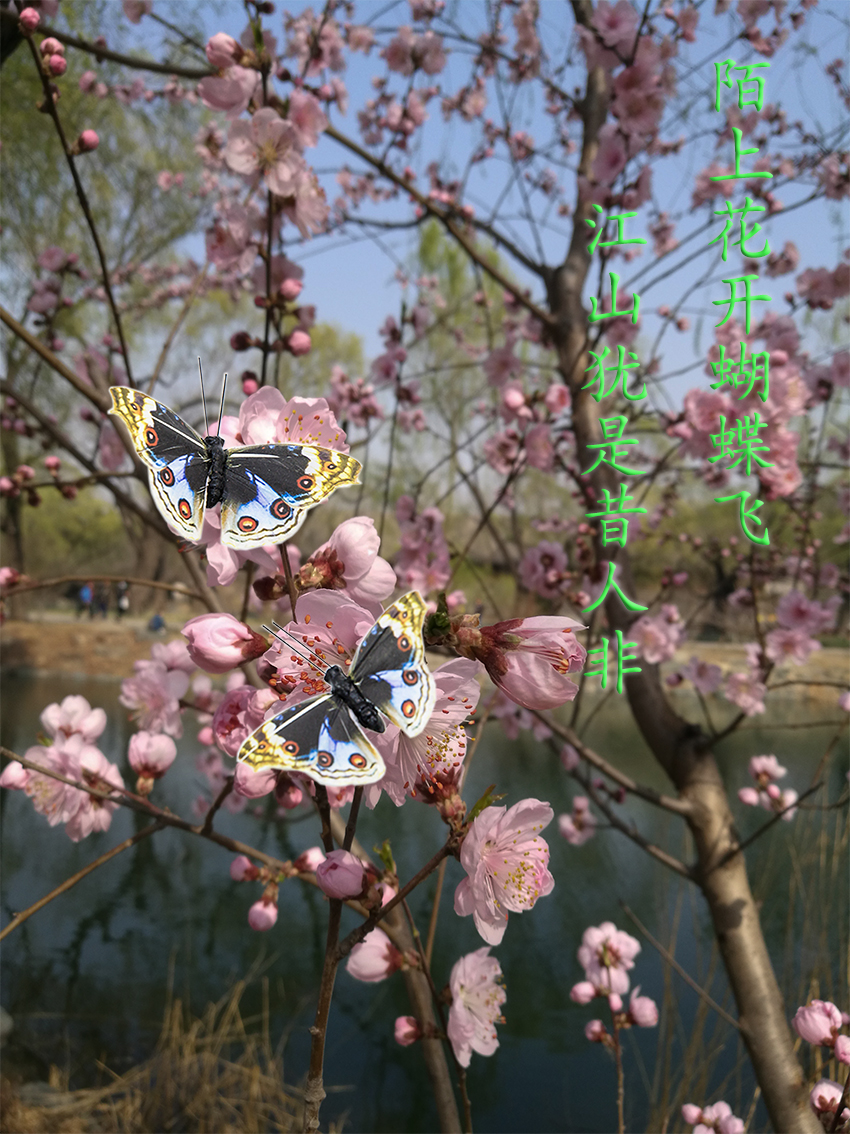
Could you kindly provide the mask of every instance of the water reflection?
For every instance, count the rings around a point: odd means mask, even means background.
[[[247,909],[258,896],[257,887],[230,881],[228,851],[168,829],[113,860],[29,920],[4,943],[2,1002],[15,1018],[18,1039],[47,1061],[65,1066],[71,1056],[72,1083],[89,1083],[95,1057],[119,1072],[149,1056],[160,1026],[171,966],[176,992],[199,1013],[253,967],[270,977],[273,1037],[287,1031],[287,1077],[297,1083],[306,1069],[313,1004],[324,947],[325,904],[316,890],[291,882],[281,890],[281,917],[271,934],[258,935],[247,929]],[[569,987],[582,976],[574,956],[585,927],[608,919],[635,933],[616,902],[622,898],[658,936],[667,939],[679,885],[618,834],[602,834],[577,850],[564,844],[553,827],[548,830],[556,888],[531,914],[512,917],[503,944],[495,950],[504,971],[508,998],[497,1057],[473,1059],[469,1080],[477,1131],[605,1131],[615,1128],[613,1065],[602,1050],[586,1043],[581,1029],[598,1007],[580,1008],[569,1001]],[[400,979],[365,987],[342,973],[338,980],[327,1055],[326,1083],[343,1088],[325,1103],[324,1121],[348,1114],[347,1129],[429,1131],[437,1124],[417,1048],[399,1049],[392,1039],[393,1020],[409,1011]],[[3,793],[3,921],[146,823],[143,817],[119,809],[109,832],[72,845],[60,828],[50,828],[21,793]],[[47,703],[77,692],[106,709],[109,723],[100,746],[124,771],[129,726],[113,682],[8,677],[5,682],[4,745],[21,753],[34,741],[38,715]],[[466,795],[472,801],[493,781],[507,794],[506,805],[528,796],[551,801],[556,813],[568,810],[573,788],[548,750],[532,741],[506,742],[495,727],[478,748]],[[390,836],[402,877],[408,877],[442,844],[443,827],[433,810],[423,805],[397,810],[385,799],[375,813],[365,812],[358,833],[367,849]],[[823,751],[824,729],[803,732],[749,733],[731,738],[719,754],[733,791],[745,782],[746,756],[775,751],[799,790],[807,784]],[[589,740],[632,775],[659,788],[670,787],[632,728],[622,702],[614,701],[596,718]],[[316,824],[221,813],[217,828],[285,859],[318,842]],[[455,918],[451,899],[463,872],[457,863],[449,862],[433,969],[439,987],[458,956],[481,946],[471,919]],[[654,1030],[628,1036],[628,1127],[645,1128],[650,1113],[639,1058],[651,1077],[657,1061]],[[201,785],[193,763],[193,740],[181,741],[177,761],[153,797],[186,816]],[[675,946],[679,962],[696,974],[712,943],[702,903],[691,892]],[[681,858],[690,855],[680,824],[637,800],[629,809],[637,826]],[[789,825],[779,823],[759,847],[751,870],[755,879],[787,871]],[[632,975],[647,995],[662,998],[662,962],[647,944]],[[695,1010],[695,996],[676,978],[673,994],[684,1025],[676,1043],[685,1043]],[[781,886],[766,896],[765,916],[781,948],[784,909]],[[415,896],[413,912],[424,929],[434,885]],[[260,1013],[260,986],[255,980],[243,1000],[243,1014]],[[764,813],[746,812],[740,818],[745,832],[765,819]],[[735,1063],[734,1042],[716,1069],[720,1077]],[[718,976],[711,991],[720,1002],[726,999],[725,982]],[[747,1100],[753,1087],[745,1073],[740,1086]]]

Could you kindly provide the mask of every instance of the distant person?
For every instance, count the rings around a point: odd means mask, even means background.
[[[119,621],[124,615],[129,612],[130,604],[128,594],[129,584],[125,581],[120,581],[116,587],[116,616]]]
[[[148,631],[155,633],[163,632],[166,628],[166,624],[162,615],[158,612],[153,615],[149,621],[148,626]]]
[[[105,619],[107,618],[109,603],[109,590],[103,582],[96,584],[94,598],[94,604],[97,614],[101,617]]]
[[[79,591],[77,601],[78,603],[77,612],[78,619],[82,613],[88,611],[90,617],[92,617],[93,589],[91,582],[86,582],[81,587]]]

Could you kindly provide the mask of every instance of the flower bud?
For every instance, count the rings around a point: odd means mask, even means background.
[[[289,278],[280,283],[279,292],[282,298],[290,302],[294,301],[300,294],[303,289],[303,284],[300,280]]]
[[[19,23],[21,31],[24,35],[30,35],[38,26],[40,22],[40,15],[38,11],[30,7],[26,7],[20,14]]]
[[[585,1037],[591,1042],[602,1042],[607,1033],[606,1029],[602,1021],[597,1019],[589,1021],[586,1025],[584,1031]]]
[[[247,660],[252,660],[267,651],[268,645],[265,639],[230,614],[222,613],[209,613],[189,620],[181,631],[188,642],[189,655],[198,667],[209,673],[224,674]]]
[[[55,77],[61,76],[67,69],[67,62],[64,57],[58,54],[53,54],[48,59],[48,68],[51,74]]]
[[[226,69],[239,62],[244,54],[244,50],[238,42],[226,33],[220,32],[212,36],[205,46],[206,54],[211,66],[220,69]]]
[[[366,882],[365,867],[362,861],[348,851],[334,850],[316,869],[316,876],[319,886],[329,898],[344,899],[356,897],[363,891]]]
[[[570,992],[570,999],[579,1004],[588,1004],[596,995],[596,990],[593,984],[588,981],[581,981],[574,985]]]
[[[47,37],[40,43],[40,51],[42,56],[46,58],[53,55],[63,55],[65,51],[65,46],[54,37]]]
[[[140,731],[130,738],[128,753],[128,760],[133,770],[143,779],[153,781],[163,776],[176,758],[176,744],[169,735],[147,731]],[[148,795],[150,788],[139,792]]]
[[[304,873],[311,872],[315,872],[320,864],[325,861],[325,855],[321,848],[317,846],[306,850],[294,860],[293,866],[300,872]]]
[[[251,860],[244,855],[238,855],[231,863],[229,870],[231,879],[235,881],[255,881],[259,874],[259,868],[252,863]]]
[[[396,1042],[402,1046],[408,1046],[420,1039],[423,1033],[419,1024],[415,1017],[409,1016],[401,1016],[396,1019],[394,1029],[394,1034]]]
[[[230,343],[232,349],[238,352],[248,350],[252,345],[252,337],[245,331],[240,331],[231,336]]]
[[[99,137],[95,130],[89,129],[85,129],[79,136],[76,146],[78,153],[92,152],[98,148],[99,142]]]
[[[248,914],[249,926],[256,931],[261,932],[270,930],[275,924],[278,918],[278,908],[276,902],[266,902],[264,898],[253,904],[250,908]]]
[[[312,345],[310,336],[306,331],[295,329],[288,337],[286,344],[287,348],[292,355],[296,357],[302,356],[310,352]]]

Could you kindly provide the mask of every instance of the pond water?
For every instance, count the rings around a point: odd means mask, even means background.
[[[72,1086],[90,1083],[96,1057],[120,1073],[150,1055],[160,1028],[170,965],[176,993],[200,1013],[258,964],[270,979],[272,1039],[287,1031],[286,1077],[294,1085],[303,1080],[325,936],[326,908],[320,893],[293,881],[281,888],[279,922],[267,935],[251,932],[245,917],[260,888],[229,880],[230,853],[191,836],[167,830],[125,852],[40,911],[3,942],[2,1004],[14,1017],[17,1040],[48,1062],[71,1067]],[[527,914],[512,916],[503,943],[493,951],[503,968],[507,998],[495,1057],[473,1057],[468,1079],[476,1131],[610,1131],[616,1127],[614,1065],[603,1049],[584,1040],[583,1027],[601,1005],[578,1006],[569,1001],[569,988],[583,976],[575,955],[585,927],[608,919],[640,938],[617,902],[624,900],[650,930],[675,949],[678,961],[696,977],[708,966],[712,938],[701,899],[616,832],[602,832],[580,849],[566,845],[553,824],[547,831],[556,890]],[[368,987],[339,972],[332,1012],[324,1082],[335,1089],[323,1105],[323,1124],[347,1114],[347,1131],[433,1131],[436,1120],[419,1051],[394,1044],[394,1017],[410,1012],[400,977]],[[3,922],[145,823],[141,817],[119,809],[108,832],[74,844],[37,814],[22,793],[2,793]],[[556,814],[569,810],[574,787],[548,749],[529,738],[510,743],[493,723],[476,752],[465,797],[472,802],[494,781],[509,805],[529,795],[552,802]],[[35,741],[38,716],[47,703],[77,692],[106,709],[109,721],[99,747],[123,769],[129,726],[114,682],[9,676],[4,680],[3,744],[20,754]],[[797,859],[795,824],[778,823],[751,851],[751,879],[761,898],[775,962],[796,985],[822,957],[796,955],[787,968],[788,873]],[[808,785],[834,729],[818,728],[815,715],[809,728],[747,731],[727,740],[718,753],[732,791],[746,783],[746,757],[773,751],[789,769],[788,784],[802,791]],[[374,813],[363,812],[357,835],[368,849],[389,837],[404,880],[442,844],[444,828],[432,808],[409,804],[400,811],[384,798]],[[627,772],[661,789],[668,785],[632,726],[624,702],[615,698],[596,719],[587,740]],[[319,841],[314,817],[285,821],[221,812],[217,829],[286,859]],[[636,1029],[625,1038],[627,1127],[642,1130],[650,1120],[650,1092],[658,1064],[658,1029]],[[433,963],[436,986],[446,983],[454,960],[482,945],[471,920],[454,916],[451,899],[464,871],[449,861]],[[188,736],[153,799],[188,817],[201,784],[193,759],[193,740]],[[680,824],[637,800],[628,809],[637,827],[681,857],[689,854]],[[689,1038],[698,999],[675,975],[669,988],[675,1015],[667,1031],[675,1067]],[[726,1084],[739,1055],[731,1031],[710,1083],[746,1111],[754,1087],[747,1067]],[[659,1002],[664,994],[663,960],[646,941],[631,978]],[[410,902],[419,927],[426,930],[434,883],[421,887]],[[740,827],[745,834],[765,821],[766,813],[740,808]],[[252,982],[242,1003],[246,1014],[260,1011],[260,982]],[[715,999],[731,1006],[721,972],[710,986]],[[832,768],[831,798],[837,798],[843,773],[839,762]],[[760,1107],[751,1129],[765,1128],[766,1117]],[[785,710],[798,724],[802,709],[788,703]],[[685,890],[677,931],[671,920]],[[677,1105],[670,1129],[681,1128]]]

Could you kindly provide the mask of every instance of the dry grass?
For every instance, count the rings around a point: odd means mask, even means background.
[[[152,1058],[120,1077],[101,1064],[97,1066],[112,1080],[108,1085],[69,1093],[57,1068],[51,1070],[51,1086],[58,1089],[53,1106],[26,1106],[12,1085],[4,1081],[0,1104],[0,1130],[14,1134],[80,1134],[84,1132],[190,1134],[253,1134],[301,1130],[303,1110],[300,1092],[284,1085],[282,1050],[272,1048],[268,1032],[268,1013],[264,1010],[259,1031],[248,1031],[240,1011],[240,1001],[247,982],[239,982],[223,1001],[209,1006],[201,1018],[188,1018],[179,999],[168,1004],[161,1034]]]

